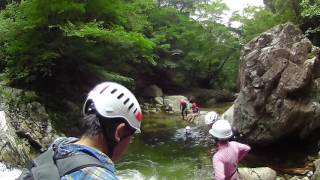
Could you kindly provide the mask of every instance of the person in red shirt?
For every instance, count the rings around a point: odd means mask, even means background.
[[[194,121],[196,117],[200,115],[200,110],[196,103],[194,103],[196,102],[192,103],[192,109],[191,107],[192,111],[192,114],[189,120],[187,121],[193,122]]]
[[[184,116],[188,117],[187,116],[187,104],[186,100],[182,99],[180,101],[180,107],[182,118],[184,121]]]
[[[197,114],[201,113],[200,112],[199,108],[195,102],[192,104],[192,113]]]

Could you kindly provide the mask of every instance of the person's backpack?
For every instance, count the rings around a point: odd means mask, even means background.
[[[59,180],[63,176],[79,170],[86,167],[101,167],[107,169],[99,160],[91,156],[86,154],[82,154],[74,155],[61,159],[56,159],[54,155],[54,150],[49,149],[38,157],[36,159],[32,160],[28,168],[24,168],[21,174],[16,180]]]

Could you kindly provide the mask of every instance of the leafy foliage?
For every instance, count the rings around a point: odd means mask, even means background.
[[[265,0],[266,6],[265,8],[261,7],[249,7],[245,10],[243,14],[236,13],[233,17],[232,20],[241,22],[243,24],[240,28],[241,36],[243,40],[243,44],[249,41],[260,33],[276,25],[287,22],[289,21],[298,25],[301,27],[313,42],[313,43],[320,46],[320,22],[319,18],[320,14],[320,1],[318,0]]]
[[[87,77],[92,71],[91,75],[94,79],[95,73],[89,68],[91,64],[103,67],[107,64],[118,65],[129,62],[138,63],[144,60],[155,65],[155,61],[153,53],[154,43],[139,32],[143,29],[142,24],[147,26],[147,22],[145,18],[132,10],[133,6],[139,6],[138,2],[131,3],[127,4],[116,1],[110,1],[94,0],[86,2],[66,0],[57,0],[53,1],[43,0],[32,0],[10,4],[0,15],[1,33],[6,35],[1,39],[2,53],[5,58],[6,73],[13,82],[24,83],[41,83],[44,81],[60,81],[64,73],[69,71],[68,75],[70,80],[75,80],[83,77],[78,74],[79,73]],[[140,20],[141,24],[137,23],[136,19]],[[110,78],[109,80],[118,80]]]
[[[50,90],[53,86],[62,86],[62,90],[69,86],[83,86],[97,80],[110,80],[132,85],[140,81],[147,83],[152,83],[159,80],[159,84],[165,81],[156,76],[169,78],[164,85],[185,87],[191,86],[217,87],[221,85],[232,87],[236,78],[236,70],[239,48],[239,40],[228,27],[219,23],[222,12],[228,8],[220,1],[169,0],[158,1],[158,4],[151,0],[124,1],[104,0],[79,1],[73,0],[27,0],[29,1],[13,2],[0,12],[0,32],[5,35],[0,38],[0,46],[1,68],[12,82],[18,85],[36,87],[42,87],[47,84]],[[230,57],[225,57],[225,53],[234,52]],[[226,73],[224,67],[232,66]],[[196,22],[191,15],[199,17]],[[235,73],[229,73],[233,68]],[[229,82],[227,86],[225,82]]]
[[[76,0],[26,0],[24,1],[6,1],[1,4],[0,19],[0,70],[10,79],[13,84],[35,88],[42,88],[47,84],[49,90],[58,90],[62,91],[73,88],[67,86],[85,87],[97,81],[110,80],[131,85],[144,86],[155,83],[165,88],[175,87],[179,88],[193,86],[209,88],[223,88],[234,89],[236,84],[239,54],[241,46],[262,32],[278,24],[290,21],[303,26],[307,34],[314,38],[319,32],[319,0],[266,0],[268,7],[247,7],[242,14],[236,12],[231,20],[243,24],[238,28],[232,28],[220,23],[222,15],[229,8],[220,0],[160,0],[156,2],[152,0],[137,0],[133,1],[121,0],[92,0],[88,1]]]
[[[320,19],[319,21],[320,13],[320,1],[318,0],[313,1],[307,0],[302,0],[300,3],[302,10],[301,15],[304,20],[305,20],[304,24],[310,24],[306,31],[307,34],[312,36],[312,34],[317,35],[318,35],[319,38],[320,30]]]

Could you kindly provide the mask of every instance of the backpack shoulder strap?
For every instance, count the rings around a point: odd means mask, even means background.
[[[54,154],[54,151],[50,149],[45,152],[32,161],[32,166],[34,166],[30,168],[31,173],[33,177],[33,179],[38,180],[38,179],[41,180],[59,180],[60,178],[58,170],[56,166],[53,158]]]
[[[32,161],[31,167],[38,166],[44,164],[54,163],[53,159],[54,153],[55,152],[51,149],[48,149],[48,150],[41,154],[36,158],[33,160]]]
[[[38,180],[38,179],[53,180],[60,180],[61,177],[67,174],[77,171],[86,167],[101,167],[107,170],[111,171],[96,158],[87,154],[78,154],[70,156],[65,158],[59,159],[55,159],[54,154],[55,154],[54,150],[50,149],[45,152],[32,161],[32,166],[33,167],[29,168],[32,173],[33,179]]]
[[[101,167],[107,170],[109,170],[108,168],[96,158],[92,156],[85,154],[77,154],[79,155],[74,155],[61,159],[56,160],[56,165],[58,169],[60,177],[71,173],[87,167]]]

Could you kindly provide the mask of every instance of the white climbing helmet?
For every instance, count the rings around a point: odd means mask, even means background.
[[[210,111],[212,112],[208,112],[205,116],[205,124],[209,125],[210,124],[211,124],[217,120],[218,118],[218,114],[214,111]]]
[[[227,139],[231,137],[233,135],[231,126],[229,122],[225,120],[222,119],[217,121],[212,125],[212,127],[209,131],[210,134],[219,139]]]
[[[140,127],[142,119],[142,114],[140,106],[135,96],[125,87],[119,84],[112,82],[104,82],[95,86],[93,90],[90,91],[84,105],[83,109],[83,113],[85,116],[88,112],[91,102],[93,102],[96,110],[101,116],[108,118],[122,118],[127,121],[127,122],[132,128],[136,129],[136,133],[141,133]]]

